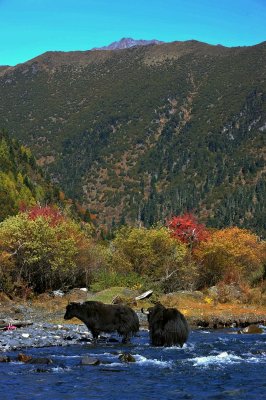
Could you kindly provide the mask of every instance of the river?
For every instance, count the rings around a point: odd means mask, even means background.
[[[42,365],[26,364],[16,361],[5,363],[0,363],[0,399],[5,400],[9,399],[30,400],[38,399],[43,400],[76,399],[132,400],[217,399],[254,399],[258,400],[266,398],[266,333],[261,334],[241,335],[232,330],[209,331],[197,330],[191,332],[188,342],[182,349],[177,347],[167,348],[156,348],[149,345],[148,331],[141,331],[138,337],[133,338],[130,344],[124,345],[120,343],[78,344],[73,345],[23,349],[23,353],[36,357],[48,357],[52,359],[53,365]],[[86,356],[94,357],[100,360],[100,364],[95,366],[87,366],[81,365],[81,359]],[[124,363],[119,359],[119,354],[127,352],[134,356],[136,362]],[[11,351],[4,354],[15,358],[19,351]]]

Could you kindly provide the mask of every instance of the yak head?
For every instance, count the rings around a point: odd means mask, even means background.
[[[77,313],[80,309],[81,304],[76,302],[72,302],[68,304],[66,308],[66,312],[64,316],[64,319],[67,320],[74,318],[77,314]]]
[[[153,320],[156,315],[156,318],[160,318],[160,315],[163,315],[163,310],[164,312],[165,308],[162,304],[158,302],[154,305],[156,306],[150,307],[145,311],[142,307],[141,312],[145,314],[146,314],[149,322]]]

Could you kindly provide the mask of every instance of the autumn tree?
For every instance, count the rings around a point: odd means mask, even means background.
[[[89,277],[85,270],[90,268],[90,262],[88,249],[91,240],[84,232],[78,224],[62,215],[51,208],[37,209],[33,208],[30,212],[21,213],[15,216],[7,218],[0,225],[0,257],[5,260],[5,264],[3,273],[6,277],[7,268],[9,268],[9,274],[12,278],[12,282],[23,281],[37,292],[42,292],[48,289],[55,289],[87,283],[85,279]],[[86,261],[83,257],[87,257]]]
[[[111,266],[118,271],[126,273],[133,272],[146,277],[152,280],[158,280],[165,281],[171,279],[177,273],[181,263],[183,261],[187,251],[186,246],[179,241],[172,238],[167,228],[154,228],[148,229],[144,228],[122,227],[117,233],[115,238],[111,243]]]
[[[191,248],[202,241],[206,241],[209,236],[209,233],[205,225],[199,223],[194,215],[189,213],[178,216],[174,216],[167,224],[171,232],[171,236],[191,246]]]
[[[28,219],[32,220],[36,220],[36,219],[41,217],[45,219],[49,224],[51,226],[55,226],[59,224],[64,221],[64,217],[61,211],[54,205],[39,206],[38,204],[31,207],[27,210],[25,210],[27,213]]]
[[[214,285],[221,281],[228,283],[237,282],[245,282],[249,284],[253,284],[263,277],[264,269],[264,265],[266,261],[265,242],[260,240],[259,237],[247,230],[234,227],[224,229],[215,231],[207,241],[202,241],[196,250],[195,254],[200,264],[201,286],[209,286]]]

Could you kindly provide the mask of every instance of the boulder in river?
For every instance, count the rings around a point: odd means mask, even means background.
[[[31,356],[27,355],[23,353],[19,353],[17,357],[17,360],[21,362],[23,362],[29,364],[42,364],[46,365],[54,363],[53,362],[50,358],[44,357],[37,357],[35,358]]]
[[[132,362],[136,362],[136,360],[134,356],[129,353],[123,353],[119,355],[119,359],[123,362],[128,363]]]
[[[39,357],[35,358],[31,358],[31,360],[27,363],[32,364],[42,364],[44,365],[53,364],[53,363],[52,359],[51,359],[47,357]]]
[[[100,364],[100,360],[99,359],[87,356],[83,356],[81,361],[81,365],[91,365],[93,366],[98,365]]]
[[[23,353],[19,353],[17,357],[17,360],[21,362],[28,363],[30,360],[31,362],[32,356],[29,356]]]
[[[0,356],[0,363],[10,362],[11,361],[9,356]]]
[[[263,333],[263,329],[256,325],[250,325],[246,327],[238,332],[238,333],[243,334],[259,334]]]

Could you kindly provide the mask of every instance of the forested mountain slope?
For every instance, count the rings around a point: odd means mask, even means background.
[[[0,131],[0,214],[0,222],[10,215],[16,214],[18,210],[32,206],[38,203],[42,204],[59,202],[59,192],[44,175],[43,171],[38,166],[34,157],[29,148],[19,144],[16,140],[11,140],[5,131]]]
[[[39,164],[43,165],[69,196],[76,198],[98,215],[98,220],[102,222],[122,221],[132,222],[141,221],[149,225],[186,210],[194,210],[209,225],[218,227],[235,224],[253,229],[264,235],[266,230],[265,194],[266,190],[265,176],[266,90],[266,42],[252,47],[227,48],[220,46],[212,46],[194,41],[189,41],[137,47],[123,50],[74,52],[49,52],[18,66],[0,69],[0,126],[6,129],[22,143],[29,145],[38,159]]]

